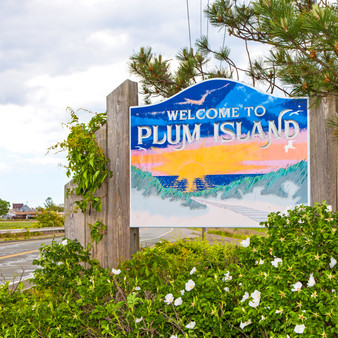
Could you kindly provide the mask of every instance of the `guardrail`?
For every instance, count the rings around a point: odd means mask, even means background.
[[[3,234],[12,234],[19,233],[34,232],[40,232],[48,234],[52,234],[62,232],[64,232],[64,227],[50,227],[46,228],[32,228],[14,229],[1,229],[0,231],[0,235]]]

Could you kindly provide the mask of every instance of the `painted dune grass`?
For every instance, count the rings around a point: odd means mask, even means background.
[[[302,203],[306,204],[307,188],[307,161],[302,161],[294,165],[271,172],[261,176],[251,177],[246,177],[242,179],[234,181],[225,186],[219,186],[199,191],[185,192],[172,188],[166,188],[162,186],[159,180],[150,173],[137,168],[133,166],[131,168],[131,187],[142,192],[143,196],[157,196],[163,199],[168,199],[168,204],[171,201],[182,201],[182,205],[194,209],[205,208],[205,206],[191,199],[193,197],[211,197],[215,198],[219,196],[222,199],[233,198],[242,199],[244,195],[252,192],[257,187],[262,187],[261,195],[273,194],[283,198],[287,198],[289,194],[283,189],[283,185],[287,182],[292,182],[300,188],[293,194],[293,198],[298,198],[298,203]]]
[[[186,206],[192,209],[201,208],[205,208],[207,207],[192,200],[191,201],[192,193],[186,193],[176,189],[172,188],[167,188],[163,187],[158,179],[154,177],[150,173],[137,168],[138,167],[131,166],[131,185],[132,189],[140,190],[145,197],[153,195],[161,197],[163,199],[169,199],[168,203],[169,202],[174,200],[177,201],[182,201],[182,206]]]

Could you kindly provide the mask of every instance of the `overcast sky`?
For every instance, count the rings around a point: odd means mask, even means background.
[[[0,0],[0,198],[13,203],[25,203],[33,207],[43,204],[47,197],[51,197],[56,204],[63,203],[64,197],[64,184],[68,181],[64,168],[57,166],[64,161],[65,155],[46,154],[48,148],[66,137],[66,130],[62,128],[62,122],[69,122],[69,115],[66,110],[68,106],[74,109],[83,108],[98,112],[105,112],[106,96],[127,79],[138,80],[129,74],[127,64],[130,56],[142,46],[152,46],[154,51],[173,59],[178,50],[189,45],[186,1],[178,0],[163,1],[157,0],[130,0],[126,1],[108,0]],[[192,41],[207,32],[207,22],[204,16],[200,26],[200,0],[190,0],[190,17]],[[232,50],[234,59],[240,59],[244,52],[231,40],[227,40]],[[209,37],[221,42],[223,37],[209,26]],[[203,8],[207,4],[208,0],[202,0]]]

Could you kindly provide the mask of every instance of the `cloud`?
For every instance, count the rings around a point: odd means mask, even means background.
[[[66,153],[55,155],[56,154],[35,155],[29,154],[22,156],[14,156],[10,153],[6,152],[4,149],[0,149],[1,157],[3,161],[0,164],[0,174],[11,172],[16,172],[22,174],[29,172],[41,173],[47,169],[55,168],[59,166],[67,165],[66,158]]]
[[[0,163],[0,175],[5,173],[9,172],[10,168],[10,165],[7,163]]]
[[[133,45],[155,43],[159,40],[166,41],[169,36],[176,40],[175,49],[180,44],[175,33],[178,29],[182,30],[185,23],[185,7],[179,4],[178,0],[165,4],[152,1],[145,2],[135,1],[116,2],[110,1],[96,1],[95,6],[88,5],[85,1],[67,1],[53,0],[47,1],[29,0],[24,2],[16,0],[3,0],[1,5],[0,20],[0,30],[7,33],[1,36],[1,47],[7,52],[0,54],[0,62],[2,69],[9,69],[31,63],[35,71],[50,72],[60,74],[75,70],[79,70],[98,63],[114,63],[117,57],[124,58],[130,54]],[[121,44],[121,35],[123,42],[129,41],[129,45]],[[102,44],[97,46],[98,38]],[[186,25],[183,29],[186,33]]]
[[[14,102],[20,105],[24,105],[27,101],[28,89],[25,84],[25,74],[21,71],[11,69],[0,72],[0,104],[8,104]]]
[[[49,118],[43,107],[39,108],[32,105],[23,106],[13,105],[2,105],[0,108],[1,124],[0,143],[0,147],[4,148],[5,150],[23,154],[27,153],[46,152],[48,147],[52,145],[50,142],[54,142],[57,138],[66,136],[61,127],[61,123],[56,124],[57,120],[58,112],[51,118]]]
[[[159,3],[155,1],[141,2],[136,0],[123,2],[101,1],[73,1],[51,0],[47,2],[40,0],[28,0],[24,2],[17,0],[2,0],[0,7],[0,40],[0,89],[0,104],[12,104],[25,105],[28,97],[32,98],[35,93],[30,93],[29,82],[40,77],[46,77],[68,76],[73,73],[84,73],[96,66],[110,66],[117,63],[124,63],[126,68],[129,56],[141,47],[149,45],[153,46],[155,52],[165,54],[172,58],[181,46],[187,45],[186,10],[182,3],[177,0],[167,3]],[[128,77],[127,70],[124,76]]]

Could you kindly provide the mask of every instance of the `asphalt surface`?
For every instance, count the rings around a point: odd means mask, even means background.
[[[33,277],[34,271],[39,267],[33,264],[34,260],[40,257],[39,249],[42,245],[51,243],[53,239],[49,238],[47,239],[37,239],[29,240],[0,242],[0,285],[8,281],[12,287],[15,287],[19,281],[24,281],[28,288],[29,286],[29,279]],[[172,242],[182,238],[188,238],[192,239],[197,237],[201,237],[201,232],[192,229],[184,228],[140,228],[140,241],[141,247],[151,246],[164,239]],[[217,241],[234,242],[239,240],[229,238],[223,238],[219,236],[211,235],[207,235],[207,239],[211,243]],[[62,242],[62,236],[54,239],[58,242]]]
[[[40,257],[39,248],[43,245],[52,243],[52,238],[47,239],[38,239],[15,241],[8,241],[0,242],[0,285],[8,281],[14,286],[20,281],[27,281],[33,277],[33,273],[38,267],[37,265],[33,265],[33,261]],[[170,241],[174,241],[180,238],[193,238],[197,236],[202,236],[196,231],[187,229],[161,228],[142,228],[140,231],[140,239],[141,247],[151,246],[163,239]],[[63,237],[55,238],[56,242],[61,242],[62,238]]]
[[[33,277],[33,273],[38,266],[32,264],[34,260],[40,257],[39,248],[44,244],[50,244],[53,239],[40,239],[38,240],[27,240],[11,242],[8,241],[0,243],[0,284],[4,284],[6,280],[15,285],[20,280],[25,281]],[[55,238],[56,241],[60,242],[62,238]]]

